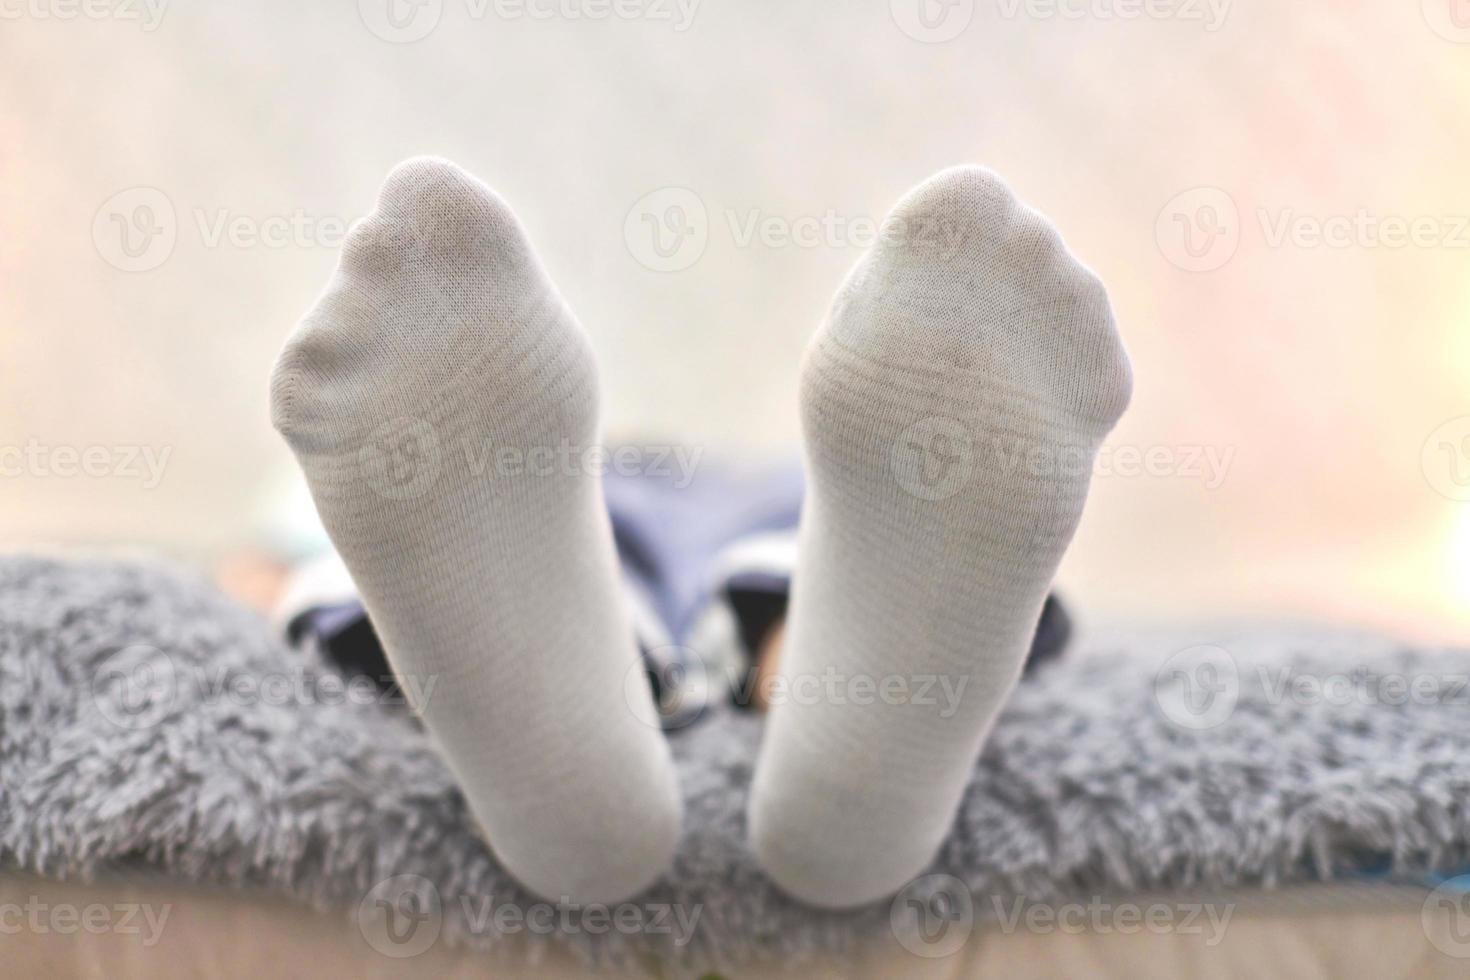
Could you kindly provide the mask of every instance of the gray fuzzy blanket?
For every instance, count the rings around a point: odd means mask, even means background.
[[[405,711],[283,646],[262,621],[189,575],[145,565],[0,559],[0,864],[63,879],[149,871],[183,880],[263,889],[316,905],[356,910],[387,880],[427,891],[442,942],[494,946],[525,927],[484,913],[488,906],[535,907],[492,858],[430,742]],[[1193,637],[1222,648],[1178,654],[1179,641],[1071,656],[1022,683],[989,741],[950,837],[932,870],[961,879],[978,897],[1043,901],[1074,895],[1304,881],[1371,869],[1405,877],[1465,869],[1470,845],[1470,653],[1412,650],[1361,638]],[[768,885],[743,844],[743,806],[760,728],[759,719],[725,711],[671,737],[688,805],[686,837],[673,871],[637,904],[699,911],[689,928],[557,929],[532,935],[530,943],[562,943],[603,961],[644,962],[653,957],[710,965],[833,949],[890,928],[890,904],[846,914],[820,913],[795,904]]]

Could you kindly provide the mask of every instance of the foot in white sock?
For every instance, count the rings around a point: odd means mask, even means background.
[[[448,760],[490,845],[511,873],[545,898],[583,903],[619,901],[644,888],[666,867],[678,840],[681,805],[667,744],[625,700],[625,678],[638,661],[597,473],[544,463],[570,445],[572,461],[599,437],[596,365],[582,329],[545,275],[511,210],[483,184],[442,160],[412,160],[393,170],[380,195],[376,212],[353,229],[327,291],[289,341],[272,375],[272,418],[299,458],[325,526],[352,574],[396,671],[431,689],[419,712]]]
[[[801,399],[810,481],[781,673],[789,695],[773,705],[756,772],[749,817],[753,847],[767,873],[792,895],[819,905],[841,907],[867,903],[896,891],[928,865],[946,834],[985,737],[1018,677],[1045,597],[1083,508],[1096,449],[1128,403],[1132,376],[1101,284],[1069,254],[1048,222],[1016,200],[999,178],[977,167],[943,171],[908,194],[887,219],[888,235],[852,271],[806,355]]]

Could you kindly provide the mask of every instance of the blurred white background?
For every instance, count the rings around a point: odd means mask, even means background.
[[[1308,5],[1236,0],[864,0],[831,6],[712,0],[348,0],[171,6],[160,0],[0,0],[0,454],[0,535],[7,546],[136,544],[206,561],[249,542],[263,498],[293,471],[267,419],[266,378],[277,347],[332,271],[343,227],[372,208],[377,184],[397,160],[424,152],[449,157],[489,182],[515,207],[601,352],[610,432],[689,440],[715,453],[794,451],[798,356],[870,227],[907,187],[947,164],[981,162],[1003,175],[1107,282],[1137,375],[1135,405],[1111,440],[1117,466],[1100,475],[1062,584],[1094,615],[1164,618],[1237,611],[1337,618],[1423,637],[1465,640],[1470,629],[1470,212],[1470,12],[1464,0]],[[121,465],[129,446],[163,464],[156,481]],[[95,475],[65,475],[66,447],[94,453]],[[1155,460],[1152,473],[1133,473],[1121,448]]]

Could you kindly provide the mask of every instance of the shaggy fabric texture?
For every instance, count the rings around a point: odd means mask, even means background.
[[[264,622],[190,576],[148,565],[0,559],[0,863],[65,879],[153,871],[181,880],[260,888],[316,905],[354,910],[378,881],[419,875],[440,903],[442,942],[495,946],[507,938],[484,904],[536,905],[495,863],[432,744],[403,708],[344,690],[337,675],[279,644]],[[1368,868],[1406,877],[1463,870],[1470,837],[1470,715],[1466,652],[1409,650],[1369,639],[1269,636],[1263,641],[1219,633],[1204,659],[1164,661],[1179,640],[1064,659],[1020,685],[986,747],[948,841],[931,871],[955,876],[973,889],[981,918],[1003,901],[1317,879]],[[602,962],[645,963],[657,957],[710,966],[838,949],[890,929],[889,902],[845,914],[805,909],[773,890],[744,846],[744,803],[760,731],[759,720],[729,711],[671,736],[689,818],[674,872],[635,902],[699,911],[692,936],[675,929],[637,932],[560,930],[528,937],[531,945],[560,942]]]

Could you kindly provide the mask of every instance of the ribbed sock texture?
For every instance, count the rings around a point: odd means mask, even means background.
[[[810,479],[781,674],[757,766],[749,814],[752,843],[765,870],[792,895],[822,906],[856,906],[891,894],[925,869],[946,833],[986,734],[1020,673],[1042,603],[1083,509],[1096,449],[1128,403],[1132,377],[1100,282],[1071,257],[1050,225],[985,169],[946,170],[909,193],[886,219],[882,238],[851,272],[806,354],[800,401]]]
[[[674,773],[633,641],[598,475],[575,461],[598,437],[597,371],[585,334],[540,267],[514,215],[488,188],[449,163],[421,158],[401,165],[387,178],[374,213],[352,229],[335,277],[281,354],[272,379],[272,415],[300,462],[323,522],[359,588],[396,672],[428,695],[417,708],[455,773],[492,849],[515,876],[544,897],[581,903],[619,901],[642,889],[665,868],[677,843],[681,809]]]

